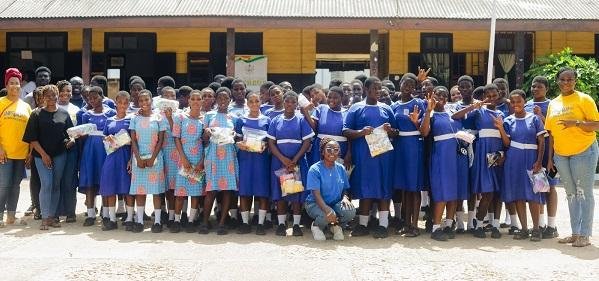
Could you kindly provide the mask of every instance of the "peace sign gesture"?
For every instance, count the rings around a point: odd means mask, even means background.
[[[419,65],[418,69],[418,73],[417,77],[419,82],[421,82],[427,79],[428,75],[429,71],[430,73],[431,68],[429,68],[426,70],[422,69]]]
[[[429,93],[427,99],[427,110],[426,108],[427,113],[429,113],[433,111],[435,107],[437,102],[432,93]]]
[[[419,107],[415,105],[413,110],[409,115],[410,121],[416,126],[418,126],[419,123],[420,111]]]

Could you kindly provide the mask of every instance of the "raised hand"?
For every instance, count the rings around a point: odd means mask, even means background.
[[[429,94],[427,98],[427,112],[429,113],[433,111],[436,105],[437,101],[434,97],[433,94]]]
[[[413,110],[409,115],[410,121],[415,124],[418,124],[420,112],[420,110],[418,106],[414,106]]]
[[[417,77],[419,82],[421,82],[427,79],[428,75],[428,74],[431,70],[431,68],[429,68],[426,70],[422,69],[419,65],[418,69],[418,73]]]

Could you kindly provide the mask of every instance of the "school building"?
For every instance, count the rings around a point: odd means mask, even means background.
[[[53,81],[79,75],[88,81],[89,77],[98,74],[107,75],[107,69],[118,69],[122,88],[130,75],[139,75],[153,87],[156,79],[164,75],[172,75],[179,85],[190,85],[196,88],[206,86],[216,74],[234,75],[234,55],[264,55],[267,59],[267,79],[276,82],[288,80],[298,87],[314,83],[317,72],[338,73],[367,70],[371,74],[396,80],[405,72],[415,72],[419,66],[432,68],[432,74],[444,84],[454,83],[461,74],[472,75],[480,85],[484,82],[487,70],[490,28],[493,0],[317,0],[99,0],[95,1],[49,0],[0,0],[0,62],[2,69],[13,66],[28,72],[43,64],[53,70]],[[599,1],[583,0],[496,0],[497,32],[494,61],[495,76],[508,78],[512,86],[521,85],[522,75],[536,57],[571,47],[576,54],[588,57],[599,57]]]

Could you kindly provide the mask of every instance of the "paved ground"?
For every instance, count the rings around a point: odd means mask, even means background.
[[[500,240],[474,238],[469,235],[460,236],[449,242],[435,242],[425,235],[415,238],[392,236],[383,240],[376,240],[370,237],[349,238],[341,242],[315,242],[306,228],[304,237],[276,237],[272,231],[265,236],[231,234],[227,236],[189,234],[151,233],[147,230],[139,235],[120,230],[103,233],[99,226],[83,228],[81,216],[76,224],[63,224],[62,228],[44,232],[38,231],[39,221],[28,220],[28,226],[10,226],[0,230],[0,280],[283,280],[363,280],[430,279],[461,280],[488,279],[599,280],[599,249],[595,246],[578,249],[549,240],[538,243],[514,240],[506,235]],[[558,211],[558,228],[562,234],[569,234],[566,201],[561,199]],[[18,210],[25,210],[29,202],[28,183],[24,182]],[[594,233],[599,231],[599,208],[595,208]],[[558,188],[560,198],[564,198],[563,189]],[[599,245],[599,238],[591,238],[594,244]],[[599,196],[599,190],[595,189],[595,196]],[[83,206],[79,204],[79,211],[83,212]]]

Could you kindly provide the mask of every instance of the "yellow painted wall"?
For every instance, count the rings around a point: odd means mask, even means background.
[[[595,50],[594,37],[594,32],[556,32],[542,31],[534,33],[536,37],[535,46],[535,55],[540,56],[547,55],[547,54],[561,51],[563,48],[568,47],[572,48],[575,54],[594,54]]]
[[[272,29],[263,31],[263,43],[264,53],[268,59],[268,73],[280,74],[287,73],[306,73],[304,74],[314,73],[316,61],[316,30],[310,30]]]

